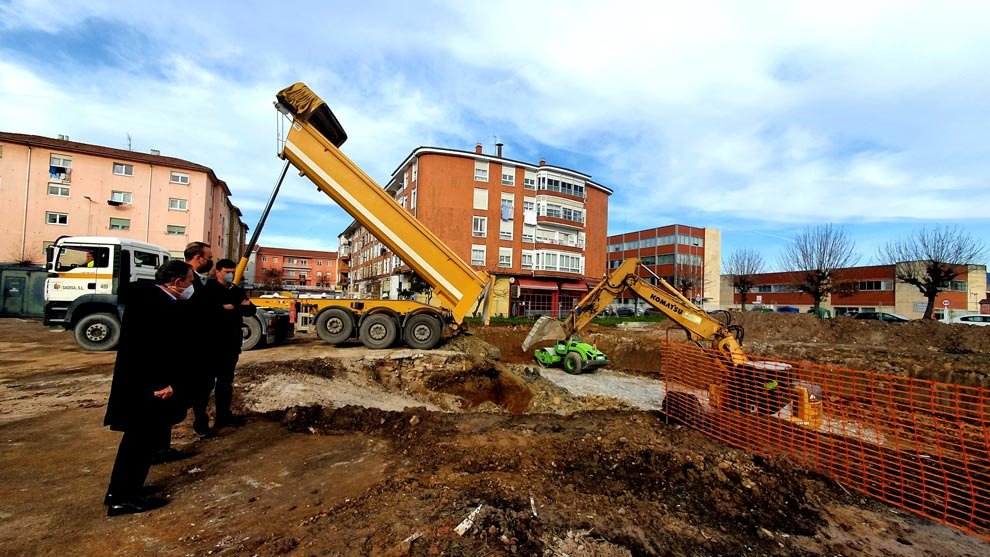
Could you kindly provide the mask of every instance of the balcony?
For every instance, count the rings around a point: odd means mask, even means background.
[[[586,197],[582,195],[576,195],[572,193],[567,193],[558,189],[542,189],[538,190],[538,195],[542,196],[546,195],[581,203],[586,203]]]
[[[584,252],[585,244],[583,241],[554,239],[546,238],[537,238],[535,242],[535,249],[553,249],[563,251],[578,253]]]
[[[570,217],[566,218],[560,213],[552,212],[537,213],[537,224],[549,224],[576,229],[583,229],[585,226],[583,216],[575,218],[576,217]]]

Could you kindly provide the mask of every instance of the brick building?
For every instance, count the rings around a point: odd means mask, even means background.
[[[493,312],[498,315],[557,314],[568,311],[604,274],[608,200],[612,190],[591,180],[588,174],[540,162],[533,164],[503,158],[501,143],[494,154],[486,154],[479,143],[473,152],[431,147],[418,147],[395,169],[385,190],[471,266],[497,276]],[[401,290],[409,288],[412,274],[403,263],[355,221],[339,236],[349,294],[364,297],[397,297]]]
[[[661,277],[700,306],[718,308],[720,303],[720,264],[721,252],[720,231],[712,228],[700,228],[676,224],[661,227],[609,236],[607,250],[608,269],[616,269],[624,260],[635,257],[639,258],[648,270],[641,270],[640,275],[656,284],[655,275]],[[635,302],[636,296],[623,296],[619,303]]]
[[[896,281],[896,268],[893,264],[855,267],[837,270],[834,275],[836,281],[852,281],[856,287],[853,293],[842,296],[835,294],[823,301],[822,305],[836,316],[866,311],[877,311],[897,313],[909,318],[922,318],[927,301],[916,287]],[[754,275],[756,287],[748,294],[747,309],[753,306],[763,306],[773,309],[783,306],[795,307],[803,312],[812,307],[813,301],[810,295],[798,291],[793,285],[800,279],[797,272],[775,272]],[[936,317],[942,319],[945,310],[964,312],[980,312],[980,300],[987,298],[987,280],[986,267],[982,265],[970,265],[959,268],[961,273],[936,299],[935,309]],[[741,307],[741,296],[732,286],[728,277],[723,277],[722,284],[723,298],[726,302],[725,307]]]
[[[306,292],[337,292],[340,281],[338,274],[338,254],[335,252],[259,246],[251,256],[251,261],[244,275],[252,280],[245,285],[255,288],[273,290],[294,290]]]
[[[239,259],[247,230],[238,208],[231,203],[228,186],[209,167],[177,158],[162,156],[157,152],[141,153],[40,136],[0,132],[0,221],[5,223],[5,233],[0,238],[0,261],[21,260],[44,261],[44,248],[61,236],[118,236],[160,245],[180,257],[185,245],[193,240],[211,243],[215,257]]]

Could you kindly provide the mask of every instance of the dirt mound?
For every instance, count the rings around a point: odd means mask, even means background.
[[[824,522],[819,500],[839,496],[814,477],[784,461],[760,458],[720,445],[687,428],[666,425],[658,414],[639,412],[593,412],[562,416],[450,415],[411,409],[399,413],[357,408],[296,408],[284,416],[289,429],[329,435],[357,432],[388,440],[409,464],[360,499],[313,518],[313,535],[325,540],[373,515],[386,524],[392,515],[418,516],[420,536],[414,544],[432,554],[475,555],[498,548],[495,553],[542,554],[550,539],[565,539],[569,531],[592,530],[599,539],[639,554],[803,554],[793,537],[813,535]],[[360,547],[341,548],[344,552],[394,546],[409,533],[391,532],[391,541],[380,528]],[[480,505],[472,527],[463,538],[451,530]]]

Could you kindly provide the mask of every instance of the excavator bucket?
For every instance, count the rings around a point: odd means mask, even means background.
[[[549,316],[543,316],[537,320],[521,346],[524,352],[528,352],[529,348],[535,344],[547,340],[566,340],[566,335],[562,324],[557,320]]]

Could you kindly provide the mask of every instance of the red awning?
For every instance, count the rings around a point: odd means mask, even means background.
[[[516,285],[523,289],[534,290],[544,290],[555,291],[557,290],[557,286],[555,282],[542,281],[533,279],[517,278],[516,281]]]
[[[569,291],[587,291],[588,287],[586,283],[579,282],[562,283],[559,289]]]

